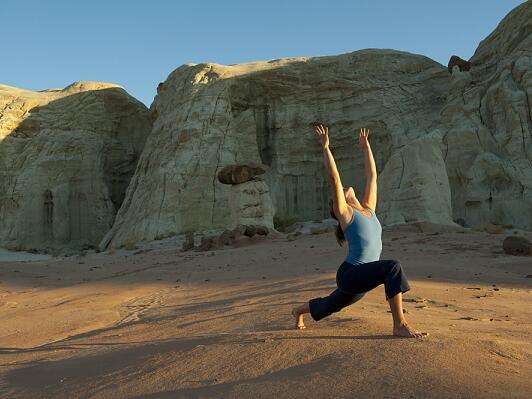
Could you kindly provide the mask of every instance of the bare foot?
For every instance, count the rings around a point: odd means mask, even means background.
[[[397,326],[394,326],[393,331],[393,335],[396,336],[402,337],[417,338],[423,338],[429,335],[429,333],[428,332],[424,332],[418,331],[409,326],[409,325],[405,323]]]
[[[296,320],[296,323],[295,328],[298,329],[305,329],[306,327],[304,324],[303,315],[298,310],[298,308],[295,308],[292,310],[292,314]]]

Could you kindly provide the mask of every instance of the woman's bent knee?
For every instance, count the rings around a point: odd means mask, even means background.
[[[392,259],[388,261],[388,272],[396,272],[401,270],[402,268],[400,261],[393,259]]]

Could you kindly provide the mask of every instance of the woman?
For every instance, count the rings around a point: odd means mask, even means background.
[[[326,166],[332,191],[332,197],[329,203],[331,216],[338,221],[336,237],[340,246],[347,238],[349,253],[339,268],[336,275],[337,288],[329,296],[315,298],[291,311],[296,320],[296,328],[301,329],[305,328],[303,317],[305,313],[310,313],[313,319],[317,321],[361,299],[365,293],[384,283],[385,297],[389,303],[393,319],[393,336],[424,338],[428,333],[415,330],[407,324],[402,307],[402,294],[411,289],[399,260],[379,260],[382,247],[381,237],[382,229],[375,213],[377,198],[377,171],[368,139],[369,129],[360,129],[358,147],[364,151],[365,157],[366,181],[364,200],[359,202],[352,187],[343,187],[333,156],[329,148],[329,128],[319,123],[314,129],[321,142]]]

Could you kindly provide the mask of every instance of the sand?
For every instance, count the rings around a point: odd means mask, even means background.
[[[332,233],[299,236],[294,242],[282,235],[248,240],[235,248],[204,252],[181,252],[176,245],[152,245],[148,251],[120,251],[57,259],[17,262],[12,259],[0,262],[0,397],[5,398],[454,398],[532,398],[532,277],[532,258],[506,255],[501,249],[505,235],[475,232],[431,234],[384,228],[382,259],[400,259],[413,289],[404,295],[408,322],[431,335],[423,340],[391,337],[392,322],[382,286],[368,293],[361,301],[317,323],[307,316],[305,331],[294,330],[291,308],[313,297],[326,295],[335,288],[335,272],[345,256],[345,249],[337,246]]]

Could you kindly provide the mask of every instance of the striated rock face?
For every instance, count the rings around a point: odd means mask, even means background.
[[[532,2],[525,2],[507,15],[493,32],[481,43],[470,61],[471,67],[470,71],[461,71],[458,66],[453,67],[447,101],[441,112],[442,124],[439,129],[443,132],[444,155],[451,191],[453,219],[463,219],[469,225],[484,223],[506,224],[525,229],[532,229],[532,8]]]
[[[418,138],[423,137],[438,124],[440,110],[444,104],[448,85],[448,73],[445,67],[424,56],[391,50],[368,49],[337,56],[285,59],[228,66],[213,64],[184,65],[175,70],[159,88],[152,109],[155,116],[154,126],[112,230],[101,243],[101,248],[123,245],[127,241],[151,240],[158,235],[195,229],[229,227],[230,211],[227,206],[229,187],[217,181],[217,172],[230,164],[266,164],[269,168],[264,174],[277,216],[305,219],[321,219],[328,216],[327,203],[328,190],[321,149],[310,124],[316,120],[327,121],[331,130],[331,144],[344,184],[353,185],[361,197],[364,186],[364,154],[354,146],[358,139],[358,127],[370,127],[378,170],[383,170],[393,152]]]
[[[269,192],[269,188],[265,181],[259,175],[264,173],[267,168],[259,165],[228,165],[218,172],[218,179],[221,183],[231,185],[228,198],[228,203],[230,210],[230,217],[229,224],[232,229],[238,226],[252,226],[256,225],[265,227],[269,229],[274,229],[273,218],[275,213]]]
[[[257,179],[248,181],[244,183],[230,186],[229,197],[228,199],[230,211],[229,228],[234,228],[239,225],[257,225],[274,229],[273,218],[275,212],[270,195],[269,188],[265,181]]]
[[[91,82],[77,82],[61,90],[51,90],[35,92],[0,85],[0,246],[13,249],[35,248],[40,249],[68,244],[74,247],[86,245],[97,245],[113,223],[116,212],[120,207],[137,161],[151,127],[149,110],[119,87],[115,85]]]
[[[423,137],[414,140],[402,148],[395,151],[385,166],[378,181],[379,189],[379,196],[385,199],[380,202],[378,217],[382,224],[391,225],[422,221],[428,221],[442,225],[452,224],[451,191],[441,148],[442,138],[442,133],[436,130]]]
[[[263,176],[277,217],[305,220],[327,218],[328,187],[321,149],[310,125],[316,121],[328,123],[331,134],[331,145],[344,185],[353,185],[358,198],[363,198],[364,182],[364,154],[354,147],[359,127],[368,127],[379,174],[378,214],[382,224],[415,223],[444,224],[448,227],[486,223],[510,225],[526,229],[532,227],[532,125],[530,100],[532,93],[532,2],[527,2],[514,9],[483,42],[469,62],[453,57],[447,68],[424,56],[386,49],[367,49],[337,56],[284,59],[227,66],[215,64],[186,64],[173,71],[157,89],[157,95],[151,108],[154,124],[113,226],[100,243],[101,249],[187,231],[230,227],[235,207],[228,206],[232,187],[218,182],[218,173],[229,165],[265,164],[267,169]],[[31,132],[35,125],[27,124],[23,131]]]

